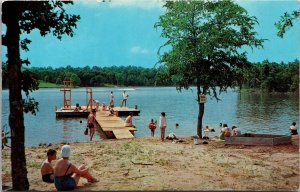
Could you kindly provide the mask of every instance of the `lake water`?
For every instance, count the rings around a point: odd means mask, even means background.
[[[279,95],[272,95],[257,93],[241,93],[231,90],[220,95],[221,101],[217,101],[208,97],[205,106],[205,111],[203,119],[203,125],[208,125],[216,129],[216,134],[219,134],[219,122],[227,123],[230,127],[234,125],[239,127],[243,133],[247,132],[254,133],[282,134],[287,135],[289,134],[288,128],[294,120],[299,126],[299,103],[298,96],[281,94]],[[147,126],[151,118],[158,120],[161,111],[165,111],[168,124],[166,133],[174,132],[178,136],[189,136],[196,135],[197,131],[197,125],[198,105],[196,101],[196,89],[186,90],[178,93],[174,87],[138,87],[134,90],[127,90],[128,96],[127,106],[132,107],[136,104],[141,111],[140,116],[134,116],[133,121],[137,128],[136,137],[150,136],[150,131]],[[58,89],[41,89],[30,94],[39,102],[39,111],[36,116],[29,114],[25,114],[25,146],[35,146],[41,143],[53,143],[83,141],[88,141],[88,137],[83,134],[86,123],[86,118],[56,118],[55,113],[55,106],[60,107],[63,105],[63,93]],[[114,91],[115,99],[115,105],[119,106],[121,103],[121,96],[123,91],[118,88],[93,88],[93,97],[101,102],[109,103],[110,91]],[[2,126],[8,125],[9,105],[8,94],[8,90],[2,90]],[[81,105],[86,105],[86,88],[72,89],[72,105],[78,103]],[[101,140],[99,135],[95,134],[94,140]],[[159,129],[156,129],[156,136],[159,136]],[[176,123],[179,123],[179,128],[174,127]]]

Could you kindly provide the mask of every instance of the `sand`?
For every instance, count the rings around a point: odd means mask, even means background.
[[[259,146],[227,145],[222,141],[209,141],[209,144],[194,145],[193,139],[189,137],[181,138],[184,142],[180,143],[173,143],[170,141],[161,142],[158,137],[139,138],[122,140],[107,140],[79,143],[71,143],[72,153],[70,161],[76,165],[86,164],[90,169],[90,173],[99,180],[97,183],[88,183],[85,179],[81,179],[77,191],[128,190],[235,190],[266,190],[271,191],[278,190],[287,191],[299,189],[299,137],[293,137],[293,144],[273,146]],[[60,155],[60,149],[63,144],[53,144],[51,147],[43,146],[26,148],[26,154],[28,175],[30,186],[30,190],[47,191],[55,191],[54,184],[49,184],[42,182],[40,174],[40,168],[41,164],[46,157],[46,151],[50,148],[55,148],[58,152],[58,158]],[[11,186],[10,167],[10,149],[5,148],[2,152],[2,169],[3,185]]]

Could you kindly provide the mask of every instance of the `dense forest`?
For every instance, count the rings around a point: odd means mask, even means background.
[[[74,86],[90,86],[94,87],[114,85],[119,86],[173,86],[172,80],[168,75],[166,68],[163,66],[156,68],[147,68],[132,66],[122,66],[118,67],[114,66],[110,67],[100,67],[96,66],[92,67],[75,68],[70,66],[65,67],[55,68],[50,67],[44,68],[40,67],[22,68],[25,74],[32,76],[37,80],[43,80],[43,81],[57,84],[61,84],[63,80],[72,80]],[[287,63],[278,63],[266,61],[251,64],[250,66],[242,71],[236,85],[243,88],[252,88],[265,90],[269,92],[294,92],[299,90],[299,61],[297,60]],[[3,64],[2,68],[3,82],[2,80],[3,88],[7,88],[6,80],[7,75],[6,71],[7,65]]]

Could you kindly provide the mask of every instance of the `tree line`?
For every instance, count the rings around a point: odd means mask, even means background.
[[[72,80],[74,86],[79,86],[81,87],[90,86],[94,87],[111,85],[120,86],[174,86],[174,83],[165,66],[160,66],[156,68],[147,68],[132,66],[124,66],[100,67],[96,66],[92,67],[75,67],[68,66],[66,67],[55,68],[49,67],[39,67],[23,68],[23,72],[25,72],[37,80],[42,80],[46,82],[57,84],[62,84],[62,80]],[[299,60],[292,61],[294,62],[282,63],[270,62],[267,60],[262,62],[253,63],[247,68],[240,71],[240,83],[236,82],[233,86],[238,86],[244,88],[251,88],[264,90],[270,92],[294,92],[299,90]],[[7,88],[7,65],[4,63],[2,67],[2,71],[3,79],[2,84],[3,88]],[[195,83],[191,81],[191,85],[195,85]]]

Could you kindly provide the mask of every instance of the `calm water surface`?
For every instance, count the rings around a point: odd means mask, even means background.
[[[203,123],[215,128],[218,134],[219,130],[218,125],[220,122],[227,123],[230,127],[234,125],[240,127],[243,132],[279,134],[289,134],[288,128],[293,120],[299,123],[299,103],[298,96],[290,95],[272,95],[256,93],[239,93],[231,90],[226,93],[222,93],[220,97],[222,100],[218,102],[214,99],[207,98]],[[196,101],[196,89],[186,90],[178,93],[174,87],[139,87],[134,90],[128,90],[129,97],[126,105],[133,108],[136,104],[141,111],[140,116],[135,116],[133,121],[138,130],[135,135],[137,137],[149,136],[150,132],[147,126],[151,118],[158,120],[160,112],[165,111],[168,125],[166,133],[172,132],[180,136],[187,136],[196,135],[198,109],[198,105]],[[63,104],[63,93],[58,89],[41,89],[31,94],[39,103],[39,111],[36,116],[29,114],[25,114],[25,146],[35,146],[41,143],[53,143],[83,141],[88,141],[88,137],[83,135],[83,133],[86,123],[86,118],[56,118],[55,113],[55,106],[61,107]],[[114,91],[115,99],[115,105],[121,105],[121,96],[123,91],[116,88],[93,88],[93,94],[94,98],[102,102],[109,102],[110,91]],[[2,91],[2,125],[8,125],[9,106],[8,99],[8,90]],[[86,95],[85,88],[79,88],[72,91],[72,105],[79,103],[81,106],[86,104]],[[94,140],[100,140],[100,136],[96,134]],[[159,136],[159,132],[157,128],[155,136]],[[179,128],[174,127],[176,123],[179,123]]]

